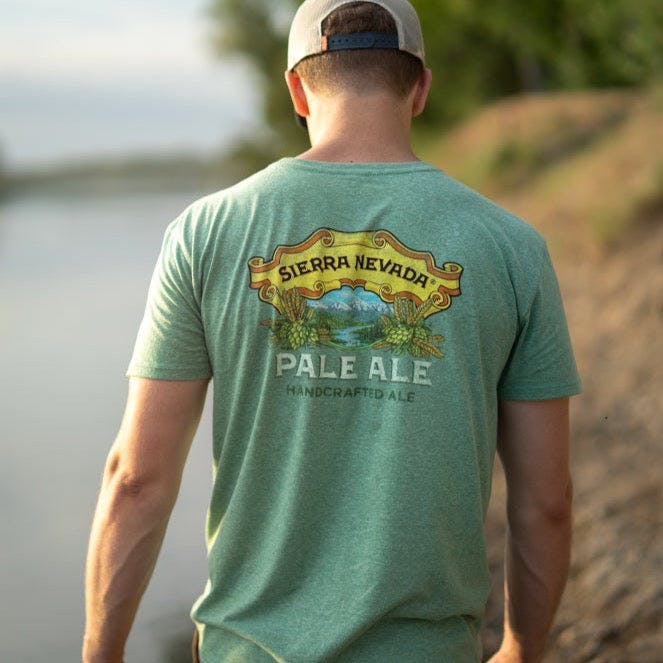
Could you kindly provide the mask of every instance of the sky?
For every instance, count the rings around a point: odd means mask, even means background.
[[[205,16],[206,0],[0,0],[0,155],[9,168],[27,168],[100,155],[150,154],[183,150],[208,153],[228,144],[241,133],[247,133],[259,120],[259,98],[246,65],[240,61],[219,61],[210,48],[211,21]]]

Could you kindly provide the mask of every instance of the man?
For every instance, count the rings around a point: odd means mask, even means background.
[[[214,484],[207,524],[210,581],[192,609],[197,635],[193,653],[204,663],[226,661],[472,662],[482,660],[479,631],[490,584],[483,531],[495,451],[499,451],[508,481],[505,634],[494,662],[539,662],[568,572],[572,484],[569,473],[568,397],[580,390],[559,292],[544,240],[530,226],[418,159],[410,149],[410,121],[422,112],[431,82],[416,11],[404,0],[356,3],[306,0],[292,22],[286,78],[296,113],[307,122],[312,148],[298,158],[284,158],[236,186],[196,201],[168,228],[130,368],[129,400],[121,429],[109,456],[92,530],[87,570],[87,626],[83,654],[86,663],[121,661],[126,638],[157,557],[210,378],[214,377]]]

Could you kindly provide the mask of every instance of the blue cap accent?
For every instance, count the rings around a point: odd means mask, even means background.
[[[397,33],[365,32],[358,33],[330,35],[323,37],[323,44],[326,39],[326,46],[323,50],[328,51],[332,51],[356,49],[386,49],[399,50],[399,38]]]

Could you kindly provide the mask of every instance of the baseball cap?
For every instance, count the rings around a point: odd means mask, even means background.
[[[393,34],[368,32],[329,36],[322,35],[322,23],[332,12],[343,5],[352,4],[354,0],[306,0],[299,8],[292,22],[289,36],[287,69],[291,70],[304,58],[334,50],[364,49],[371,48],[386,48],[407,52],[425,62],[424,42],[419,18],[415,9],[408,0],[367,0],[380,6],[390,13],[397,27],[397,33]]]

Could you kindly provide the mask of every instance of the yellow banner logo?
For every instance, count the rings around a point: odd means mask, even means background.
[[[361,287],[377,295],[385,303],[394,304],[396,300],[408,299],[421,309],[424,318],[449,308],[454,297],[461,296],[460,281],[463,269],[458,263],[448,262],[438,268],[431,253],[414,251],[405,246],[393,235],[387,231],[346,233],[324,228],[317,231],[302,243],[292,246],[278,246],[270,262],[260,257],[250,259],[251,288],[258,290],[261,300],[272,305],[282,314],[287,306],[283,293],[294,290],[307,300],[318,300],[333,291],[348,286],[355,288]]]

